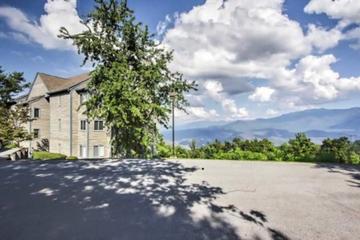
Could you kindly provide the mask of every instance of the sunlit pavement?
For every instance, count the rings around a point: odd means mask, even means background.
[[[8,240],[13,239],[131,239],[173,239],[177,240],[198,239],[257,239],[357,239],[360,234],[360,169],[352,166],[262,162],[183,160],[159,161],[133,160],[122,161],[80,161],[68,162],[62,161],[40,162],[32,161],[0,162],[0,239]]]

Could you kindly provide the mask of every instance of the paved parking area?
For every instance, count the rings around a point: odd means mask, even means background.
[[[351,166],[264,162],[186,160],[156,161],[134,160],[122,161],[81,161],[67,162],[63,161],[41,162],[32,161],[0,162],[0,239],[8,240],[15,239],[132,239],[176,240],[191,239],[256,239],[357,239],[360,234],[360,168]]]

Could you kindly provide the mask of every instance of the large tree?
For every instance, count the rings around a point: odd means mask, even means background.
[[[0,65],[0,148],[5,146],[11,144],[19,145],[20,141],[27,140],[31,137],[29,135],[23,127],[23,124],[29,120],[28,109],[24,106],[19,105],[15,105],[15,97],[20,93],[26,89],[30,85],[24,80],[23,73],[15,72],[8,74],[4,72]]]
[[[78,52],[84,56],[84,63],[91,62],[96,68],[91,74],[91,79],[88,88],[91,97],[86,103],[87,113],[90,118],[101,118],[105,120],[107,126],[111,131],[112,154],[127,156],[138,156],[147,153],[150,145],[158,133],[158,124],[167,127],[171,108],[171,93],[176,93],[176,107],[183,110],[187,103],[184,94],[195,88],[195,83],[184,80],[180,73],[171,71],[168,66],[172,59],[172,52],[165,50],[154,40],[154,36],[148,32],[148,27],[136,21],[133,11],[128,8],[127,1],[103,0],[95,0],[95,8],[83,22],[87,30],[78,34],[71,34],[64,27],[60,31],[60,38],[71,39],[74,45],[78,48]]]

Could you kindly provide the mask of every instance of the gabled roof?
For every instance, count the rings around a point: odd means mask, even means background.
[[[51,75],[44,73],[37,73],[37,74],[34,81],[33,82],[29,92],[26,96],[26,99],[19,99],[18,103],[21,102],[25,102],[32,101],[34,98],[33,96],[32,99],[29,99],[32,89],[36,80],[39,78],[45,86],[46,88],[46,92],[45,92],[40,96],[35,96],[35,98],[39,97],[44,97],[44,94],[48,95],[61,92],[66,91],[85,82],[90,79],[90,72],[87,72],[82,74],[70,77],[64,78],[66,77],[60,77]]]
[[[38,75],[42,80],[45,85],[50,92],[56,89],[65,84],[66,78],[59,77],[51,75],[44,73],[38,73]]]
[[[67,90],[81,83],[90,79],[90,73],[85,73],[83,74],[82,74],[68,78],[67,79],[63,81],[57,86],[51,89],[49,89],[49,94],[54,93],[55,93]],[[56,79],[55,81],[57,81]]]

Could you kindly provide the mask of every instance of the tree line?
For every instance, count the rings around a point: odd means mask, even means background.
[[[179,146],[176,147],[176,156],[180,158],[216,159],[239,160],[259,160],[305,162],[326,162],[343,163],[360,164],[360,140],[352,142],[346,137],[342,137],[334,139],[324,139],[321,144],[316,144],[303,133],[297,133],[294,138],[279,146],[275,146],[272,142],[267,139],[260,139],[246,140],[239,138],[234,138],[233,140],[221,142],[217,140],[199,147],[194,139],[187,148]],[[162,139],[158,145],[158,153],[159,157],[170,157],[172,154],[171,146],[166,144]]]

